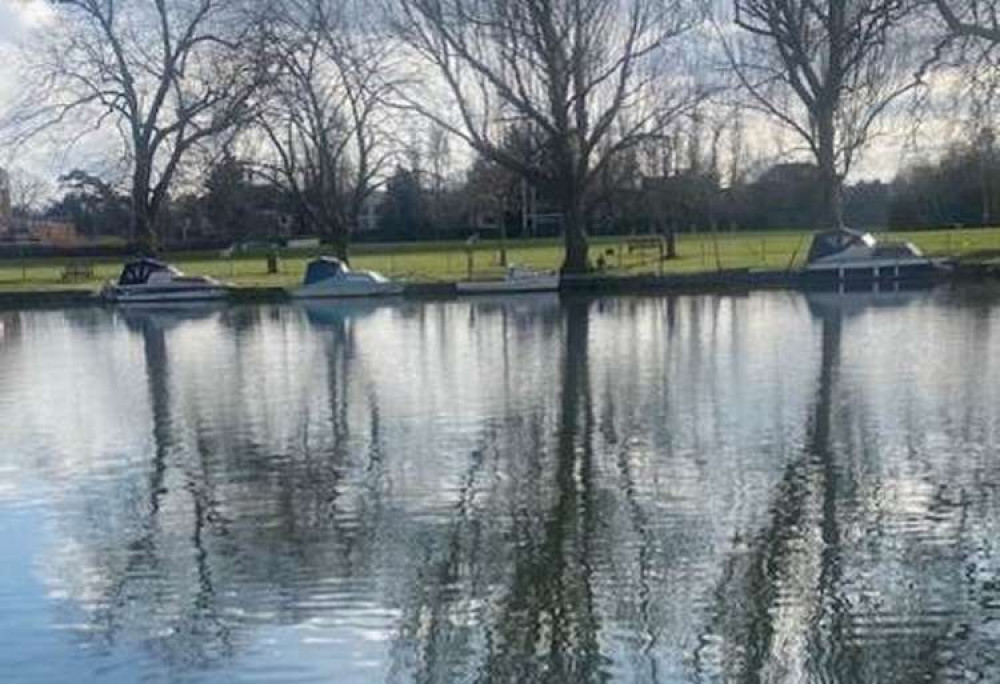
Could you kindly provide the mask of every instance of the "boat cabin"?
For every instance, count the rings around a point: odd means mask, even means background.
[[[176,270],[167,264],[158,260],[150,258],[141,258],[126,263],[117,284],[121,286],[140,285],[146,284],[154,273],[164,272],[176,274]]]
[[[304,285],[309,285],[323,281],[332,278],[340,277],[349,271],[348,267],[341,260],[331,257],[318,257],[308,263],[305,275]]]
[[[859,252],[870,254],[877,244],[875,238],[869,233],[864,233],[845,228],[819,232],[814,237],[806,261],[811,264],[820,261],[827,261],[837,257],[854,256],[859,256]]]
[[[819,232],[814,237],[807,258],[808,265],[823,264],[837,264],[845,262],[860,262],[875,260],[919,259],[923,257],[919,249],[909,242],[879,243],[871,233],[857,231],[845,228]]]

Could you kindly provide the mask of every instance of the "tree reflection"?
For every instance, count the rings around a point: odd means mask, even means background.
[[[564,303],[564,343],[557,415],[550,418],[542,406],[525,415],[510,410],[499,424],[484,428],[479,447],[471,453],[447,530],[440,539],[427,539],[393,647],[394,670],[397,676],[419,682],[451,681],[474,670],[477,682],[591,682],[607,680],[598,638],[600,628],[593,581],[597,519],[593,443],[594,424],[588,363],[589,301],[571,300]],[[497,369],[502,379],[508,371]],[[509,323],[501,318],[502,331]]]
[[[920,519],[915,535],[888,540],[882,528],[890,528],[894,517],[916,516],[916,512],[892,508],[878,498],[886,485],[905,486],[905,482],[880,483],[869,459],[880,465],[891,455],[879,452],[879,437],[872,433],[871,418],[859,412],[858,387],[842,387],[843,338],[850,316],[866,311],[850,299],[810,309],[820,324],[819,380],[802,453],[790,461],[774,491],[768,524],[745,542],[737,539],[716,590],[716,607],[702,644],[710,643],[709,635],[719,635],[723,644],[719,658],[726,680],[750,682],[795,681],[936,681],[953,677],[957,651],[972,655],[964,643],[975,630],[966,625],[956,584],[973,566],[960,567],[972,557],[951,541],[945,543],[941,535],[961,537],[964,517],[952,502]],[[916,551],[925,559],[921,567],[894,567]],[[696,672],[706,676],[708,651],[700,648],[696,656]],[[874,299],[877,306],[905,306],[906,298]],[[965,675],[981,676],[965,664]]]
[[[102,609],[95,618],[103,627],[103,639],[112,644],[119,633],[130,626],[118,620],[118,612],[125,616],[132,605],[139,604],[156,622],[160,616],[177,615],[167,638],[159,639],[156,646],[169,659],[205,665],[232,652],[229,628],[219,614],[208,548],[209,520],[217,506],[204,475],[204,462],[200,473],[187,472],[183,479],[174,478],[190,497],[190,557],[193,561],[194,585],[191,592],[190,606],[175,605],[178,596],[170,589],[169,562],[164,558],[180,551],[161,522],[165,501],[170,491],[168,484],[169,471],[191,466],[180,461],[171,404],[169,361],[166,333],[169,328],[184,320],[202,318],[212,312],[195,310],[189,311],[153,312],[134,311],[123,313],[126,325],[141,334],[152,417],[153,452],[149,470],[147,510],[137,522],[137,535],[126,542],[124,567],[109,574],[109,593],[100,603]],[[155,578],[151,588],[142,583],[142,578]],[[204,457],[203,449],[196,449],[197,455]]]
[[[597,512],[594,498],[593,419],[588,361],[589,301],[571,299],[565,302],[565,346],[562,375],[561,402],[552,486],[554,501],[548,511],[528,512],[514,518],[513,531],[515,550],[511,583],[491,625],[492,636],[484,665],[479,669],[480,682],[568,681],[587,682],[604,680],[598,637],[599,619],[595,608],[592,582],[593,546]]]
[[[129,314],[123,354],[141,351],[150,417],[141,466],[118,469],[81,495],[53,503],[67,527],[63,578],[89,622],[81,637],[105,647],[137,646],[180,673],[200,667],[240,666],[259,640],[282,635],[297,665],[313,672],[366,659],[383,669],[367,678],[422,682],[785,681],[922,681],[955,677],[961,667],[988,680],[997,639],[984,624],[1000,615],[992,535],[1000,504],[990,488],[997,469],[988,448],[973,463],[965,423],[937,418],[912,399],[920,384],[895,386],[889,403],[870,379],[864,333],[887,320],[838,307],[803,310],[797,298],[744,300],[721,297],[575,299],[515,307],[487,301],[339,312],[280,307],[238,308],[199,318]],[[767,307],[777,308],[797,335],[768,326]],[[965,444],[967,462],[951,458]]]
[[[717,606],[708,630],[725,638],[720,660],[727,680],[755,683],[769,681],[804,681],[816,667],[810,658],[825,658],[826,645],[841,643],[843,629],[836,609],[840,566],[840,536],[837,519],[837,467],[831,441],[834,390],[839,372],[842,328],[841,313],[836,309],[821,315],[821,347],[819,375],[813,407],[808,418],[806,440],[802,453],[785,465],[784,474],[776,486],[768,524],[751,539],[744,550],[741,543],[727,561],[716,594]],[[696,668],[703,668],[703,651],[696,651]],[[818,525],[819,535],[813,534],[813,526]]]

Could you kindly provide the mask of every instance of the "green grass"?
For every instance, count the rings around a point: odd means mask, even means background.
[[[681,234],[678,238],[678,258],[662,263],[662,272],[668,274],[747,268],[783,269],[801,265],[809,245],[810,233],[801,231],[776,231],[760,233]],[[392,277],[421,282],[459,280],[468,276],[468,256],[462,242],[357,245],[351,254],[354,268],[374,269]],[[0,291],[28,291],[63,289],[97,289],[101,283],[119,275],[121,258],[78,259],[46,258],[0,261]],[[267,274],[265,254],[252,254],[226,258],[213,253],[185,253],[164,255],[166,259],[188,273],[211,275],[242,286],[290,287],[300,283],[307,261],[315,255],[312,251],[282,252],[278,274]],[[1000,253],[1000,228],[891,233],[887,239],[912,240],[930,255],[994,260]],[[629,249],[629,245],[642,238],[616,237],[592,238],[591,261],[603,256],[608,272],[621,275],[659,272],[661,268],[656,248]],[[510,240],[507,247],[508,263],[548,270],[559,268],[563,255],[562,243],[556,239]],[[473,276],[483,277],[500,272],[498,242],[483,241],[474,250]],[[67,282],[62,278],[66,264],[71,261],[91,263],[95,277],[82,281]]]

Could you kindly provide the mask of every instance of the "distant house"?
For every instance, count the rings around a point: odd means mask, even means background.
[[[367,196],[363,204],[362,209],[358,218],[357,231],[361,233],[373,232],[379,229],[379,210],[385,199],[385,191],[375,191]]]
[[[13,243],[61,247],[70,247],[77,246],[81,241],[75,225],[69,221],[16,217],[12,217],[9,222],[7,230],[0,235],[0,240],[7,243]]]
[[[30,218],[13,215],[12,196],[10,176],[6,170],[0,168],[0,241],[7,243],[15,243],[58,246],[72,246],[78,244],[79,238],[75,225],[70,221]]]
[[[47,219],[27,219],[23,221],[28,233],[39,242],[46,245],[69,247],[79,243],[79,236],[73,222]]]
[[[256,209],[251,211],[247,217],[247,232],[250,237],[257,239],[288,239],[294,235],[295,223],[294,216],[283,211],[272,209]]]

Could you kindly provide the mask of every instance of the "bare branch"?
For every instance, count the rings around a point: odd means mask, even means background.
[[[587,269],[586,215],[598,181],[611,159],[657,135],[682,108],[676,102],[695,102],[702,93],[685,74],[667,74],[667,49],[694,24],[695,14],[683,0],[518,0],[391,0],[394,30],[410,51],[421,57],[437,77],[432,83],[398,89],[402,108],[420,113],[464,141],[484,157],[503,166],[545,190],[560,203],[566,220],[566,272]],[[510,145],[512,136],[522,144]],[[626,118],[635,125],[621,125]]]
[[[56,29],[45,46],[32,45],[28,57],[37,88],[24,99],[6,125],[15,141],[23,143],[47,131],[72,140],[105,123],[120,132],[131,170],[131,188],[133,237],[147,248],[155,248],[157,217],[185,155],[201,142],[246,120],[258,86],[269,77],[267,65],[259,58],[254,23],[245,11],[252,4],[237,0],[156,0],[148,5],[117,0],[65,0],[55,5]]]

